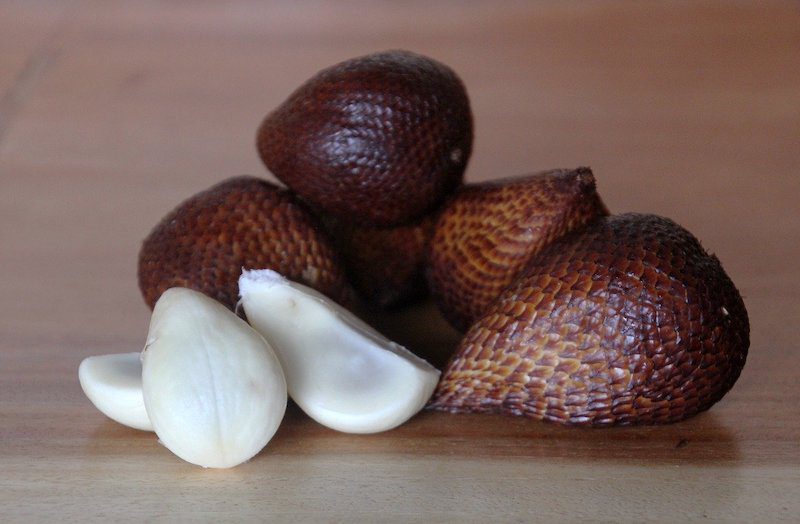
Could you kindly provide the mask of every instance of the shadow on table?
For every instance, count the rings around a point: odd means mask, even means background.
[[[671,425],[659,426],[597,429],[559,426],[554,424],[517,417],[498,415],[449,414],[437,412],[422,412],[403,426],[387,432],[370,435],[348,435],[325,428],[304,415],[297,406],[290,404],[285,421],[264,453],[313,454],[369,454],[400,453],[420,456],[502,458],[559,459],[567,462],[604,461],[632,464],[710,464],[721,465],[735,463],[740,455],[737,439],[732,431],[723,425],[713,412],[707,412],[685,421]]]

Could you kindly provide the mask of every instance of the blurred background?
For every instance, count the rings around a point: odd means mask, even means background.
[[[164,2],[26,1],[0,3],[0,203],[2,241],[0,293],[13,299],[0,302],[0,333],[41,332],[48,319],[68,313],[70,322],[59,322],[55,337],[75,327],[114,325],[113,337],[129,330],[138,344],[147,313],[136,290],[135,263],[139,243],[162,215],[184,198],[224,178],[241,173],[269,176],[257,157],[253,139],[260,120],[317,70],[352,56],[402,47],[431,56],[455,68],[467,85],[475,118],[475,147],[465,178],[471,182],[558,167],[591,166],[597,176],[599,189],[612,211],[646,211],[670,216],[696,233],[723,261],[736,282],[749,275],[765,285],[788,263],[789,247],[800,229],[796,200],[800,192],[800,9],[797,2],[510,2],[447,1],[349,2]],[[782,243],[768,246],[760,230],[766,223]]]
[[[82,345],[139,347],[148,315],[136,286],[136,257],[140,242],[156,222],[178,202],[224,178],[242,173],[270,176],[257,157],[253,139],[260,120],[317,70],[348,58],[380,50],[404,48],[432,56],[456,69],[469,89],[475,121],[475,149],[465,177],[471,182],[559,167],[591,166],[601,194],[613,212],[640,211],[668,215],[694,232],[720,258],[745,295],[757,300],[762,291],[785,291],[800,226],[800,8],[796,2],[368,2],[296,2],[69,2],[1,2],[0,7],[0,268],[0,336],[60,344],[72,334]]]
[[[672,465],[660,484],[683,489],[685,505],[650,488],[651,466],[606,486],[607,470],[586,473],[585,501],[628,492],[631,511],[648,511],[641,497],[665,512],[696,511],[738,520],[744,507],[788,515],[796,503],[797,470],[798,398],[796,368],[800,286],[796,271],[800,228],[800,3],[794,1],[533,2],[471,1],[82,1],[0,0],[0,372],[0,409],[18,417],[0,431],[0,440],[16,443],[8,459],[20,458],[16,473],[25,472],[46,443],[49,457],[105,454],[105,474],[118,473],[117,484],[96,484],[109,491],[128,482],[108,446],[129,444],[134,438],[109,423],[99,426],[74,377],[79,360],[88,355],[140,350],[150,314],[137,289],[136,260],[141,241],[162,216],[185,198],[225,178],[243,173],[270,177],[255,152],[255,131],[263,117],[317,70],[358,55],[394,48],[414,50],[448,64],[462,77],[471,98],[476,139],[465,179],[473,182],[560,167],[591,166],[611,212],[640,211],[669,216],[695,233],[719,258],[744,295],[752,325],[752,351],[739,384],[709,415],[665,433],[603,433],[619,441],[620,457],[638,445],[640,463],[650,435],[662,435],[667,460],[673,460],[675,435],[704,433],[708,447],[687,447],[689,453],[748,469],[704,469],[693,485]],[[543,434],[526,452],[572,457],[576,469],[529,484],[532,491],[570,485],[606,446],[596,433],[557,433],[579,442],[546,438],[557,431],[548,425],[511,426]],[[474,499],[487,467],[459,462],[460,504],[473,503],[477,512],[506,504],[516,508],[537,498],[514,498],[514,490],[488,489]],[[436,508],[442,470],[420,457],[408,464],[410,482],[399,486]],[[380,479],[384,459],[352,454],[353,477],[368,467]],[[351,445],[318,430],[322,450]],[[526,440],[512,436],[493,450],[520,450]],[[150,442],[140,439],[139,455],[158,463]],[[491,465],[497,478],[508,476],[508,461]],[[222,493],[212,482],[200,496],[238,492],[238,485]],[[393,500],[391,496],[371,498],[377,511]],[[390,440],[364,440],[391,452]],[[25,491],[1,490],[8,494],[37,493],[34,480]],[[761,479],[782,479],[779,490]],[[75,417],[94,422],[72,428]],[[301,460],[307,448],[302,448],[289,458]],[[548,501],[574,504],[558,495]]]
[[[467,84],[475,119],[474,152],[465,177],[471,182],[558,167],[591,166],[611,211],[646,211],[670,216],[690,229],[721,258],[737,283],[751,277],[750,286],[784,286],[771,278],[786,267],[800,228],[797,198],[800,193],[800,13],[797,2],[356,2],[335,2],[97,2],[0,2],[0,203],[1,335],[61,338],[97,325],[98,345],[128,334],[138,347],[148,315],[136,287],[136,256],[140,242],[160,217],[184,198],[226,177],[243,173],[270,176],[257,157],[253,139],[260,120],[317,70],[342,60],[379,50],[403,48],[426,54],[453,67]],[[761,232],[766,225],[773,232],[773,244]]]

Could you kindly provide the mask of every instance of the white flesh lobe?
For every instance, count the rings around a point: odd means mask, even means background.
[[[340,431],[355,433],[372,433],[390,429],[406,421],[424,407],[438,382],[439,371],[403,347],[387,339],[347,310],[311,288],[290,281],[271,270],[244,271],[239,281],[241,302],[249,321],[275,349],[284,369],[290,396],[310,416],[322,424]]]
[[[260,451],[274,435],[284,415],[287,398],[285,379],[278,360],[271,348],[257,332],[221,304],[195,291],[182,288],[171,288],[163,294],[154,308],[147,344],[143,353],[143,389],[145,405],[159,439],[167,448],[186,461],[206,467],[227,468],[248,460]]]

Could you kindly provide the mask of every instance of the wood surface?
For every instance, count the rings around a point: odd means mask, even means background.
[[[85,521],[241,520],[375,522],[702,521],[800,521],[800,395],[798,385],[800,214],[800,10],[796,2],[322,2],[41,2],[0,2],[0,522]],[[77,365],[87,355],[135,351],[143,345],[149,314],[136,285],[136,257],[140,242],[155,223],[180,200],[226,177],[244,173],[268,176],[255,153],[254,132],[261,118],[315,71],[343,59],[387,48],[404,48],[434,56],[459,71],[471,96],[477,139],[466,179],[476,181],[557,167],[592,166],[610,210],[653,212],[671,217],[695,233],[719,258],[743,295],[751,317],[752,343],[747,365],[734,389],[709,412],[668,427],[589,430],[496,416],[459,416],[425,412],[396,430],[371,436],[351,436],[324,429],[293,408],[271,444],[251,462],[231,470],[204,470],[179,461],[147,433],[127,429],[104,418],[83,395],[77,380]],[[447,352],[456,339],[427,306],[399,314],[385,327],[415,348]]]

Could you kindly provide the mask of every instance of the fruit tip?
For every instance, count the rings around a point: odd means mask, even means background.
[[[581,166],[576,168],[573,172],[575,176],[576,181],[581,185],[588,187],[595,188],[596,182],[592,169],[587,166]]]
[[[256,269],[250,270],[243,268],[239,281],[239,296],[242,298],[254,290],[254,286],[265,286],[260,289],[273,287],[275,285],[285,282],[287,279],[279,273],[270,269]]]

